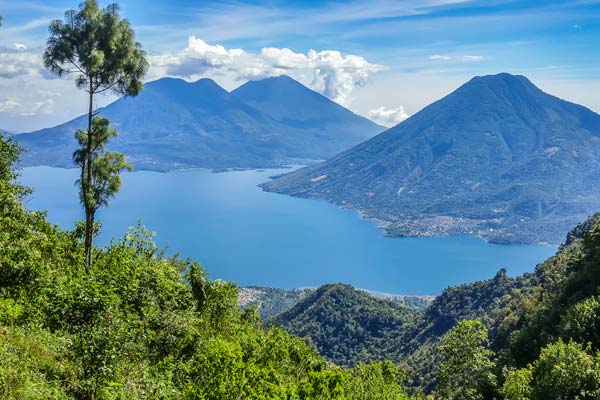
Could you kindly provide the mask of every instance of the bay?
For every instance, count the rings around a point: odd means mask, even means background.
[[[389,238],[384,236],[374,221],[362,219],[358,213],[317,200],[295,198],[262,191],[257,185],[283,170],[258,170],[214,173],[204,170],[194,169],[164,173],[140,171],[123,174],[123,186],[108,208],[99,210],[98,217],[102,224],[102,232],[96,243],[105,246],[113,239],[118,239],[139,222],[158,234],[155,239],[160,246],[166,246],[169,254],[177,252],[183,257],[190,257],[203,264],[211,277],[234,281],[241,285],[259,285],[283,288],[313,287],[332,282],[345,282],[359,288],[391,294],[438,295],[445,287],[490,278],[503,266],[513,276],[532,271],[536,264],[555,253],[556,246],[540,244],[522,245],[492,245],[477,237],[457,236],[438,238]],[[75,185],[78,170],[46,167],[31,167],[22,170],[20,181],[36,190],[25,202],[30,209],[48,211],[48,220],[70,230],[75,221],[83,219]]]

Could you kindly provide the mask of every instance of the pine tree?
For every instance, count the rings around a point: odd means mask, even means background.
[[[110,129],[108,120],[101,118],[94,118],[97,113],[94,109],[94,95],[109,91],[128,96],[137,96],[143,87],[142,80],[149,66],[140,44],[135,41],[135,35],[127,20],[122,19],[118,13],[119,8],[117,4],[112,4],[101,10],[96,0],[87,0],[80,5],[80,11],[71,10],[66,12],[64,21],[58,20],[52,22],[49,28],[50,34],[43,57],[46,68],[59,76],[74,74],[77,87],[88,93],[88,107],[87,130],[75,132],[81,147],[74,154],[74,160],[81,168],[80,178],[77,182],[80,190],[80,199],[85,211],[85,263],[88,270],[92,264],[93,237],[95,233],[95,215],[98,207],[108,204],[108,199],[115,195],[120,185],[119,171],[128,167],[123,156],[117,153],[106,153],[104,148],[110,137],[116,135],[116,131]]]

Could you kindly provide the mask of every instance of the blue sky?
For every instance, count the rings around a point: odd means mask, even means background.
[[[344,2],[288,1],[217,2],[184,0],[160,1],[120,0],[122,16],[130,20],[139,40],[150,55],[152,66],[148,79],[171,75],[191,80],[208,75],[229,90],[248,80],[286,73],[355,111],[390,125],[450,92],[473,76],[501,72],[523,74],[547,92],[600,111],[600,1],[588,0],[571,1],[383,0]],[[0,14],[5,18],[0,33],[0,127],[19,132],[59,123],[84,111],[72,82],[55,79],[41,69],[39,59],[47,34],[47,25],[53,19],[60,18],[65,10],[77,7],[77,1],[0,0]],[[115,99],[109,96],[99,100],[103,105]]]

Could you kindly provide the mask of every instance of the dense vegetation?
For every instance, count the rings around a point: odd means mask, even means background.
[[[447,289],[422,311],[399,309],[345,285],[326,286],[305,299],[289,311],[275,318],[275,323],[296,334],[309,337],[322,354],[339,364],[350,365],[361,360],[389,359],[407,368],[413,390],[443,394],[444,398],[469,399],[499,398],[512,399],[596,399],[600,394],[600,310],[600,214],[596,214],[573,229],[555,256],[538,265],[534,272],[517,278],[509,278],[503,269],[492,279]]]
[[[296,335],[310,338],[321,354],[340,365],[353,365],[364,360],[381,360],[394,357],[392,349],[398,348],[404,339],[405,325],[414,318],[416,310],[398,305],[390,301],[376,298],[363,291],[357,290],[348,285],[340,284],[323,285],[315,292],[288,311],[272,319],[273,324],[282,327]]]
[[[423,309],[407,307],[402,303],[377,298],[367,293],[342,284],[324,286],[287,312],[273,318],[273,323],[297,335],[310,338],[322,355],[341,365],[351,365],[367,359],[376,360],[389,359],[403,364],[413,371],[414,385],[432,389],[436,379],[437,369],[437,358],[434,347],[439,339],[462,319],[481,319],[489,326],[493,326],[499,312],[504,306],[511,291],[519,285],[518,280],[508,277],[505,270],[501,270],[493,279],[449,288]]]
[[[533,273],[514,279],[501,270],[493,279],[447,289],[422,311],[360,292],[346,285],[327,285],[308,295],[288,311],[272,320],[290,331],[308,337],[322,353],[341,367],[326,361],[302,340],[261,322],[255,308],[238,308],[238,290],[233,283],[209,280],[200,264],[165,255],[152,242],[151,235],[140,226],[105,248],[94,248],[95,264],[86,272],[81,228],[66,232],[48,223],[43,213],[26,211],[21,201],[30,191],[15,182],[14,164],[20,149],[9,141],[0,139],[0,397],[10,399],[75,398],[79,399],[168,398],[226,399],[407,399],[403,384],[406,368],[413,392],[428,391],[447,399],[596,399],[600,394],[600,291],[600,214],[575,227],[556,256],[537,266]]]
[[[201,265],[175,257],[166,257],[151,240],[151,235],[140,226],[105,248],[93,248],[95,263],[85,270],[82,230],[64,231],[48,223],[43,213],[27,211],[21,202],[28,190],[15,182],[16,174],[13,167],[20,149],[11,142],[0,138],[0,399],[178,399],[407,399],[402,386],[403,372],[390,362],[359,365],[352,369],[343,369],[327,362],[301,340],[275,328],[263,329],[254,309],[239,310],[235,284],[209,280]]]

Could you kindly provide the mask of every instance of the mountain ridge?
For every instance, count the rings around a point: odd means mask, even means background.
[[[443,98],[433,103],[396,126],[324,162],[297,170],[262,185],[265,190],[302,197],[320,198],[345,207],[357,209],[369,216],[384,221],[388,235],[397,236],[439,236],[455,234],[478,235],[491,242],[542,242],[559,243],[571,226],[584,219],[600,206],[600,193],[589,189],[600,183],[600,121],[599,115],[584,107],[544,93],[526,78],[504,73],[474,78]]]
[[[248,104],[239,95],[227,91],[209,78],[188,82],[178,78],[165,77],[148,83],[137,98],[122,97],[99,110],[100,115],[108,118],[120,134],[109,143],[109,149],[122,152],[136,168],[162,171],[191,167],[210,168],[214,170],[279,167],[326,158],[384,129],[374,123],[345,109],[342,118],[327,126],[305,126],[277,120],[267,113]],[[77,144],[73,136],[75,130],[87,127],[84,115],[63,124],[33,132],[15,135],[17,142],[30,150],[21,160],[22,166],[43,165],[66,167],[72,166],[71,155]],[[328,100],[324,103],[317,93],[295,81],[296,92],[303,93],[304,97],[317,99],[323,115],[340,114],[340,106]],[[288,77],[272,79],[293,80]],[[308,103],[305,108],[317,107]],[[261,84],[258,80],[254,86]]]

